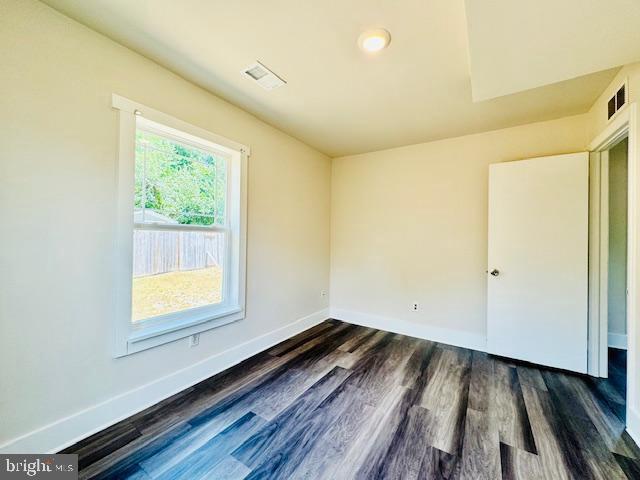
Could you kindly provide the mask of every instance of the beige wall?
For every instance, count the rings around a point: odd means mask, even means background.
[[[327,307],[327,299],[319,297],[321,290],[328,290],[329,274],[330,159],[323,155],[131,51],[32,0],[3,0],[0,4],[0,115],[0,214],[2,218],[0,312],[0,443],[198,362],[203,359]],[[114,92],[252,147],[249,163],[249,192],[247,318],[243,321],[203,333],[198,347],[189,349],[186,339],[120,359],[111,357],[114,236],[116,185],[117,113],[109,107]]]
[[[626,334],[626,274],[627,244],[627,153],[628,143],[626,139],[609,151],[609,220],[608,285],[608,332],[616,334]]]
[[[331,309],[384,317],[393,322],[411,322],[417,326],[449,330],[453,339],[463,331],[483,338],[486,333],[486,290],[488,165],[492,163],[555,154],[585,151],[587,116],[576,116],[563,119],[371,153],[334,159],[332,172]],[[409,306],[414,301],[420,304],[419,312],[411,312]]]

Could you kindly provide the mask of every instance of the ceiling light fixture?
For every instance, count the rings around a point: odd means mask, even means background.
[[[388,46],[391,40],[391,35],[386,29],[372,29],[364,32],[359,36],[358,43],[361,49],[369,53],[374,53],[382,50]]]

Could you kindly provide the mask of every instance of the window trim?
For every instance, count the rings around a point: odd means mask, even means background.
[[[111,106],[119,112],[119,140],[117,172],[116,242],[115,246],[114,357],[121,357],[243,319],[245,315],[246,293],[246,235],[247,213],[247,161],[250,154],[250,148],[113,93]],[[157,317],[136,326],[131,321],[131,306],[133,263],[133,228],[161,230],[185,230],[185,228],[172,228],[165,225],[143,224],[134,224],[132,214],[134,207],[135,153],[136,124],[138,116],[153,124],[153,129],[182,143],[192,144],[201,149],[203,145],[226,158],[228,163],[227,195],[225,224],[200,227],[185,227],[197,231],[226,231],[230,245],[225,266],[227,280],[222,303],[197,307]],[[239,198],[240,202],[229,202],[230,198]]]

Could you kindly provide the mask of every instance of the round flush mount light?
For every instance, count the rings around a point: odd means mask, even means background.
[[[388,46],[391,40],[391,35],[387,30],[379,28],[380,29],[373,29],[363,32],[359,37],[358,44],[363,51],[370,53],[375,53],[382,50]]]

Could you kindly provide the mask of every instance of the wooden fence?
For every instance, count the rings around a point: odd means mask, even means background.
[[[224,254],[224,235],[216,232],[181,232],[134,230],[133,254],[133,277],[139,277],[177,271],[192,270],[215,266],[221,266]]]

